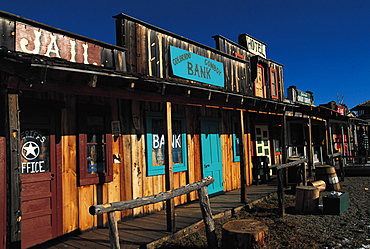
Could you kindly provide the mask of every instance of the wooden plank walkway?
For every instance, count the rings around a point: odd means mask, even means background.
[[[164,210],[150,215],[122,222],[119,223],[119,231],[121,248],[126,248],[130,249],[137,248],[154,248],[159,245],[164,241],[184,235],[190,231],[204,226],[201,211],[199,205],[199,200],[194,202],[175,207],[176,217],[176,232],[172,234],[166,231],[166,216]],[[240,189],[235,190],[218,195],[210,198],[212,213],[216,219],[225,216],[229,216],[246,206],[266,197],[270,194],[277,191],[277,181],[275,179],[266,184],[258,185],[252,185],[247,187],[247,204],[240,203]],[[69,248],[110,248],[109,239],[109,233],[108,228],[100,228],[95,230],[73,235],[66,235],[32,248],[39,249],[50,248],[54,249]]]

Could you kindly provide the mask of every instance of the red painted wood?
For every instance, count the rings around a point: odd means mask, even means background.
[[[46,115],[50,118],[44,119],[46,110],[28,108],[22,110],[24,115],[21,114],[21,130],[41,130],[48,131],[49,134],[43,134],[49,136],[49,152],[50,172],[23,174],[21,175],[22,179],[22,248],[27,248],[49,240],[58,236],[58,231],[61,231],[61,218],[59,218],[61,204],[60,206],[61,192],[57,190],[57,179],[61,179],[56,173],[60,173],[57,169],[56,151],[55,128],[54,116],[49,111]],[[44,120],[40,123],[34,123],[33,120]]]

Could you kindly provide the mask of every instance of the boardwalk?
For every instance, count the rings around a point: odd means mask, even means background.
[[[198,201],[176,207],[176,233],[172,234],[166,231],[166,220],[165,211],[158,212],[154,214],[122,222],[119,225],[120,243],[122,248],[153,248],[164,241],[181,235],[195,228],[203,227],[202,216]],[[109,239],[109,232],[107,228],[100,228],[96,230],[76,235],[71,235],[65,236],[36,247],[37,249],[46,248],[110,248]],[[245,204],[240,203],[240,191],[239,189],[216,196],[210,198],[212,212],[215,218],[224,216],[228,216],[244,207]],[[278,190],[277,189],[276,179],[267,184],[247,186],[247,205],[259,200]]]

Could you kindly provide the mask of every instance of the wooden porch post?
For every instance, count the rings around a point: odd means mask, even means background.
[[[314,161],[313,158],[314,154],[313,147],[312,128],[312,120],[311,116],[309,116],[308,121],[308,138],[309,136],[308,143],[309,143],[308,148],[308,163],[309,177],[312,177],[313,173],[313,165]]]
[[[9,189],[10,196],[10,248],[21,248],[21,229],[22,225],[21,198],[21,179],[19,150],[20,142],[20,128],[19,111],[18,94],[9,94],[7,99],[8,109],[8,126],[9,132],[8,136],[9,140],[9,147],[10,159],[8,163],[9,167],[10,185],[9,184],[10,190]]]
[[[174,188],[173,168],[172,147],[172,114],[171,116],[172,109],[171,102],[167,102],[164,109],[165,139],[165,147],[166,151],[165,156],[165,181],[166,191],[173,190]],[[175,232],[175,217],[174,200],[173,198],[166,201],[166,206],[167,228],[167,232]]]
[[[245,138],[245,132],[244,115],[244,111],[240,109],[240,164],[241,184],[241,203],[246,203],[247,199],[246,192],[246,177],[247,153],[245,153],[246,147],[247,149]]]
[[[282,143],[282,161],[283,163],[287,163],[287,149],[288,141],[287,124],[287,117],[286,112],[285,110],[283,117],[282,116],[283,122],[283,132],[282,136],[283,136],[282,141],[283,145]]]

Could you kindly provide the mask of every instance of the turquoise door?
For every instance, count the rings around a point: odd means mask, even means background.
[[[215,179],[214,183],[208,186],[208,193],[212,194],[223,191],[222,163],[222,156],[219,127],[220,124],[218,120],[210,120],[201,120],[201,141],[202,159],[202,163],[203,177],[211,176]]]

